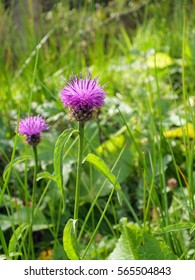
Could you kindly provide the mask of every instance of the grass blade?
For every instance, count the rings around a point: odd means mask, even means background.
[[[21,224],[14,232],[9,242],[8,250],[9,254],[17,252],[17,249],[19,241],[23,236],[25,230],[26,231],[29,227],[29,225],[27,224]]]
[[[71,128],[64,131],[62,133],[58,138],[55,145],[54,154],[54,168],[57,185],[62,195],[63,193],[63,178],[62,174],[63,156],[64,149],[73,133],[76,131]]]
[[[63,234],[63,243],[64,249],[67,255],[70,260],[79,260],[79,256],[77,248],[76,233],[76,223],[77,221],[73,219],[69,219],[66,225],[65,226]]]

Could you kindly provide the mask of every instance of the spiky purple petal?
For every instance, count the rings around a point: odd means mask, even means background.
[[[19,124],[19,127],[18,131],[19,133],[24,135],[29,136],[40,134],[43,130],[47,130],[49,128],[45,121],[42,117],[38,116],[31,116],[33,117],[28,117],[24,119],[21,120]]]
[[[67,83],[66,87],[63,88],[61,92],[61,99],[64,104],[65,107],[68,106],[72,107],[75,110],[81,110],[87,108],[92,109],[95,107],[100,107],[104,105],[104,100],[106,92],[103,91],[106,85],[100,86],[98,82],[97,78],[93,79],[91,78],[91,74],[89,73],[87,77],[83,79],[78,77],[78,75],[73,75],[70,79],[69,83]]]

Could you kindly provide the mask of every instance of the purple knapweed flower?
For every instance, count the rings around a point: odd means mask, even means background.
[[[84,122],[96,116],[97,116],[100,107],[104,105],[104,100],[106,92],[104,92],[104,87],[107,85],[100,86],[97,78],[93,79],[90,72],[87,77],[83,79],[82,76],[78,77],[78,75],[74,75],[70,78],[70,82],[61,90],[61,100],[64,104],[64,106],[69,108],[69,112],[71,116],[77,120],[77,121]]]
[[[47,130],[49,128],[44,119],[40,116],[31,116],[33,117],[28,117],[24,119],[21,120],[19,124],[19,128],[18,130],[19,134],[21,134],[25,135],[27,143],[33,146],[36,146],[41,140],[42,131],[45,130]]]

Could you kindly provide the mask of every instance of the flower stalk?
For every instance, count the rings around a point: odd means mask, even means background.
[[[81,74],[79,76],[73,74],[70,78],[69,82],[67,82],[65,87],[61,91],[61,100],[67,109],[70,118],[76,120],[79,126],[78,131],[79,131],[78,152],[77,172],[76,179],[75,201],[74,208],[74,220],[78,221],[79,211],[79,206],[81,182],[82,160],[83,147],[84,135],[84,128],[85,122],[89,121],[97,117],[100,112],[100,108],[104,105],[104,101],[106,93],[104,89],[106,85],[101,86],[99,83],[97,78],[93,79],[91,73],[88,73],[87,77],[83,78]],[[77,233],[77,227],[76,229],[76,235]]]
[[[36,201],[37,182],[38,160],[37,150],[37,146],[41,141],[42,137],[42,133],[44,130],[48,130],[49,128],[44,119],[40,116],[32,116],[21,120],[19,124],[19,128],[18,132],[25,137],[25,143],[30,145],[33,149],[34,157],[34,174],[33,178],[32,197],[32,201],[31,214],[29,224],[29,246],[28,248],[29,252],[29,256],[31,253],[31,259],[35,259],[35,255],[33,237],[33,231],[34,213]]]
[[[30,236],[29,236],[31,240],[30,239],[32,254],[32,259],[36,258],[35,257],[34,254],[34,250],[33,233],[33,228],[34,212],[36,201],[37,182],[37,177],[38,163],[37,146],[31,146],[33,147],[34,159],[34,171],[33,180],[32,197],[32,205],[31,212],[30,229]]]
[[[31,223],[32,223],[34,215],[34,212],[36,200],[35,198],[36,198],[37,182],[37,178],[38,162],[37,147],[38,146],[33,146],[34,160],[34,171],[33,182],[32,197],[32,210]]]
[[[79,122],[79,133],[78,150],[78,154],[77,169],[76,184],[75,197],[74,214],[74,220],[78,220],[79,207],[80,193],[81,178],[82,164],[83,145],[84,135],[84,122]]]

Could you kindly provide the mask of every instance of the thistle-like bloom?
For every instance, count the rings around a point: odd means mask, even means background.
[[[28,117],[24,119],[21,120],[19,124],[19,128],[18,130],[19,134],[23,134],[26,138],[26,142],[31,145],[34,146],[36,146],[41,140],[42,131],[45,130],[47,130],[49,128],[45,121],[42,117],[38,116],[31,116],[33,117]]]
[[[83,79],[82,76],[78,77],[77,75],[73,75],[70,79],[70,82],[62,89],[61,94],[61,100],[64,104],[64,106],[69,108],[69,112],[71,116],[77,120],[77,121],[84,122],[96,116],[97,116],[100,107],[104,105],[104,100],[106,92],[103,91],[106,85],[100,86],[97,78],[93,79],[90,72],[87,77]]]

